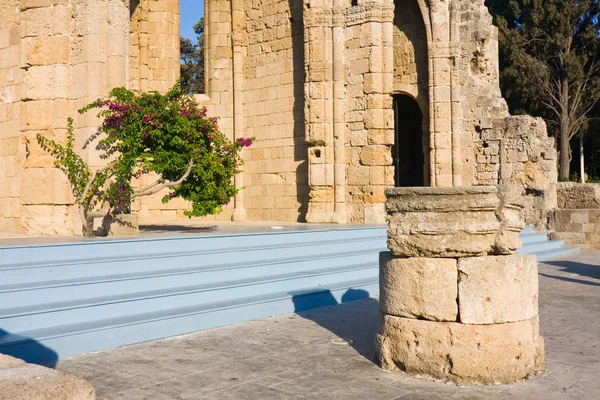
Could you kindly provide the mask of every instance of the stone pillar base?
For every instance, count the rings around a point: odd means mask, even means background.
[[[391,251],[380,253],[380,301],[381,327],[376,339],[377,361],[386,370],[400,370],[421,377],[471,385],[507,384],[522,380],[541,372],[545,346],[539,334],[537,261],[534,255],[513,254],[520,245],[518,234],[523,227],[521,189],[508,186],[499,187],[403,188],[388,189],[386,208],[389,216],[388,245]]]
[[[376,337],[376,355],[379,365],[389,371],[400,370],[424,378],[444,380],[467,385],[480,385],[507,384],[526,379],[541,372],[544,355],[544,340],[539,334],[539,322],[537,317],[528,320],[510,323],[486,325],[471,325],[449,322],[438,322],[399,317],[381,314],[382,322],[380,331]]]

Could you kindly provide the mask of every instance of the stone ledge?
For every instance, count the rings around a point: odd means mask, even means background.
[[[488,254],[512,254],[521,244],[518,234],[524,228],[522,188],[508,185],[478,187],[480,186],[441,188],[391,188],[386,191],[387,199],[386,207],[389,221],[388,236],[388,247],[397,257],[421,257],[452,258],[482,256]]]
[[[19,359],[0,354],[0,400],[92,400],[96,398],[94,388],[85,380],[72,374],[59,371],[37,365],[29,364]]]

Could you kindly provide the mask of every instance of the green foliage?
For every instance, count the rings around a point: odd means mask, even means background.
[[[74,150],[73,118],[68,118],[67,138],[65,146],[60,145],[53,140],[48,139],[39,134],[36,137],[42,148],[50,152],[55,159],[54,166],[62,170],[66,175],[71,185],[76,202],[84,207],[88,211],[93,205],[92,201],[95,193],[99,193],[106,180],[108,174],[98,174],[92,179],[92,172],[87,164]],[[90,182],[90,189],[86,192],[86,187]]]
[[[107,99],[99,99],[78,111],[82,114],[95,108],[103,122],[98,131],[100,157],[110,161],[93,175],[88,165],[73,151],[73,136],[72,121],[69,122],[69,136],[65,147],[41,136],[37,138],[56,158],[55,165],[66,172],[72,184],[77,202],[90,211],[93,197],[96,204],[106,202],[117,212],[127,212],[134,197],[153,194],[168,187],[169,193],[162,198],[164,203],[178,196],[191,202],[192,208],[184,213],[189,217],[216,214],[237,193],[233,181],[241,166],[240,150],[252,143],[251,139],[239,139],[232,143],[218,130],[217,119],[206,117],[206,109],[200,109],[192,96],[184,92],[179,82],[167,93],[135,93],[123,88],[113,89]],[[159,177],[156,182],[138,190],[134,189],[133,181],[148,173],[155,173]]]
[[[205,93],[204,46],[204,16],[192,27],[197,36],[196,44],[191,39],[184,38],[180,38],[180,52],[181,62],[180,71],[182,87],[189,93]]]

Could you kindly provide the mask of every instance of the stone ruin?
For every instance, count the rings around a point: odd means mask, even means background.
[[[442,187],[511,183],[525,186],[531,207],[526,221],[542,229],[548,210],[555,208],[556,152],[541,120],[528,117],[511,117],[498,87],[497,32],[483,0],[261,0],[205,0],[206,94],[196,97],[212,116],[220,116],[220,129],[232,139],[256,136],[255,146],[244,151],[244,172],[236,178],[236,186],[245,189],[214,220],[264,220],[385,224],[385,189],[390,186],[419,186]],[[79,222],[70,189],[64,175],[52,166],[52,158],[35,143],[36,133],[60,140],[65,138],[67,116],[75,117],[77,143],[82,144],[95,132],[99,121],[92,115],[77,115],[76,110],[118,86],[147,91],[166,91],[179,77],[179,0],[4,0],[0,7],[0,233],[31,235],[77,235]],[[160,194],[136,201],[132,206],[141,223],[182,220],[186,203],[177,199],[164,206]],[[94,146],[87,146],[81,153],[93,168],[102,165]],[[152,177],[144,177],[139,184],[152,183]]]
[[[513,254],[521,244],[517,234],[525,227],[522,212],[524,201],[519,187],[503,186],[445,188],[396,188],[388,190],[387,210],[389,215],[388,244],[390,251],[380,254],[380,330],[376,337],[377,362],[386,370],[401,370],[417,376],[466,384],[508,384],[525,379],[541,372],[544,355],[544,341],[539,334],[537,261],[535,255]]]

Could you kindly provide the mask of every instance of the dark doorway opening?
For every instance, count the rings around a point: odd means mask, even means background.
[[[423,115],[416,100],[407,95],[400,94],[393,97],[395,137],[395,142],[392,151],[392,155],[395,168],[395,187],[409,187],[424,186],[424,166],[423,143]]]

